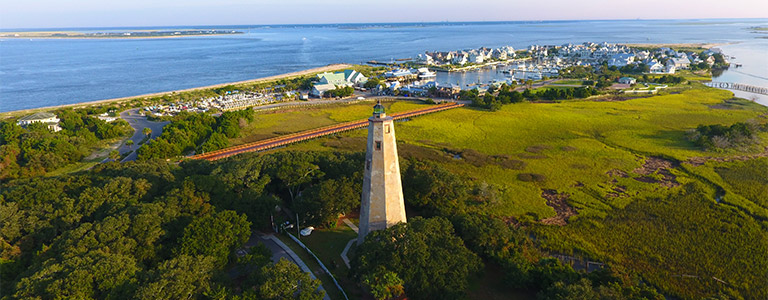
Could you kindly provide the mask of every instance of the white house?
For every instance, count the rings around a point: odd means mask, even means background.
[[[40,112],[25,116],[17,120],[17,124],[23,127],[25,127],[33,123],[41,123],[46,124],[49,129],[55,132],[62,130],[59,126],[60,119],[54,114],[45,112]]]
[[[633,62],[634,60],[635,55],[630,53],[623,53],[621,54],[617,54],[612,56],[612,58],[608,61],[608,65],[611,66],[622,67],[627,65]]]
[[[470,52],[468,60],[473,63],[483,63],[485,58],[483,54],[482,53],[478,53],[473,51],[474,52]]]
[[[419,54],[417,57],[417,61],[422,64],[425,64],[430,65],[434,63],[433,57],[427,54]]]
[[[649,64],[650,73],[663,73],[665,72],[665,68],[664,65],[656,61],[652,62],[654,63]]]
[[[458,65],[463,65],[467,63],[468,59],[467,54],[463,53],[460,53],[452,57],[452,63]]]
[[[675,69],[688,69],[690,66],[690,61],[687,57],[683,57],[681,58],[670,58],[667,63],[667,65],[671,65],[675,67]]]
[[[637,80],[635,78],[629,77],[623,77],[619,79],[618,82],[622,84],[630,84],[628,85],[636,84]]]

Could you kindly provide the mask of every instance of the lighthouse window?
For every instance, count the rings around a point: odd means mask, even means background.
[[[377,150],[381,150],[381,143],[380,141],[376,141],[375,144],[375,149]]]
[[[384,128],[385,134],[389,134],[390,132],[390,127],[389,125],[385,125]]]

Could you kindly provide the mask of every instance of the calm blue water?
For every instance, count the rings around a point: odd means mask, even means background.
[[[155,39],[0,39],[0,112],[121,97],[251,79],[337,63],[361,63],[372,59],[388,61],[393,58],[412,57],[426,50],[448,50],[509,45],[519,49],[532,44],[554,44],[590,42],[633,43],[738,43],[722,47],[744,64],[741,73],[728,72],[722,76],[732,81],[768,86],[768,39],[760,39],[760,34],[750,32],[747,27],[768,26],[768,19],[749,19],[717,20],[584,21],[473,23],[383,24],[368,24],[214,27],[247,31],[244,35]]]

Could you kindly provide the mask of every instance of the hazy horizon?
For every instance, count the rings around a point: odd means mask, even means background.
[[[768,20],[768,17],[755,17],[753,18],[677,18],[655,19],[636,18],[632,19],[551,19],[529,20],[485,20],[481,21],[477,20],[449,21],[413,21],[391,22],[342,22],[308,23],[279,23],[225,24],[199,24],[139,25],[113,26],[88,26],[66,27],[18,27],[8,28],[0,26],[0,31],[25,30],[37,31],[40,30],[66,30],[89,29],[144,29],[149,28],[153,29],[178,28],[198,29],[252,26],[311,26],[315,25],[322,26],[345,25],[404,24],[456,24],[467,23],[480,24],[485,23],[492,24],[496,23],[539,22],[588,22],[593,21],[598,22],[603,21],[607,22],[614,21],[702,21],[735,20]]]
[[[184,1],[157,1],[141,0],[128,3],[108,3],[92,0],[76,0],[68,2],[49,0],[34,0],[22,2],[1,0],[0,29],[83,28],[122,27],[207,26],[280,25],[387,23],[483,22],[613,20],[745,19],[768,18],[768,1],[752,0],[734,0],[725,5],[720,2],[709,0],[699,1],[687,0],[668,3],[662,0],[648,0],[641,5],[635,4],[587,2],[574,3],[568,0],[545,0],[536,2],[512,3],[495,0],[486,0],[471,2],[430,0],[413,3],[403,0],[396,0],[385,3],[368,3],[364,5],[353,5],[348,2],[333,0],[320,3],[308,0],[292,0],[275,3],[263,1],[229,0],[214,3],[198,0]]]

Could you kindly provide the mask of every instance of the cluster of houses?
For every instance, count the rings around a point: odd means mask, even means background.
[[[514,58],[517,56],[514,49],[510,46],[499,47],[494,49],[485,47],[476,49],[442,52],[435,51],[433,52],[427,52],[417,55],[416,62],[425,65],[433,65],[437,66],[442,65],[464,65],[468,63],[481,64],[488,61],[503,61]]]
[[[621,67],[632,65],[644,64],[648,66],[650,73],[659,74],[672,74],[681,69],[689,69],[692,64],[698,64],[704,62],[711,66],[715,63],[714,54],[722,52],[716,48],[703,52],[701,56],[694,52],[688,52],[676,51],[667,47],[661,47],[652,51],[638,50],[627,46],[607,43],[585,43],[577,45],[569,44],[559,46],[531,46],[530,50],[534,58],[553,57],[558,61],[564,61],[574,65],[595,65],[606,63],[610,66]]]
[[[179,102],[163,105],[157,105],[144,107],[145,113],[157,116],[172,116],[184,111],[197,113],[206,112],[212,109],[217,109],[221,111],[239,110],[253,106],[262,105],[282,101],[287,98],[290,99],[295,98],[298,92],[294,91],[290,91],[283,93],[263,93],[243,91],[230,91],[223,95],[214,97],[204,98],[195,101],[183,102]]]

